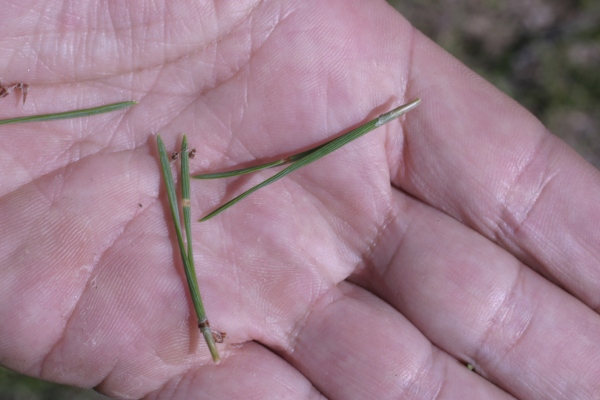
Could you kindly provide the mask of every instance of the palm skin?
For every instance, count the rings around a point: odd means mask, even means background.
[[[1,100],[1,117],[75,109],[135,98],[140,103],[129,111],[84,119],[1,127],[0,168],[0,364],[37,377],[99,390],[115,398],[184,399],[222,398],[361,399],[370,398],[585,399],[598,397],[600,368],[599,267],[600,174],[547,131],[533,117],[430,42],[383,1],[334,1],[100,2],[72,3],[4,1],[0,6],[2,74],[5,80],[32,84],[24,108],[12,96]],[[156,153],[155,134],[159,132],[173,151],[185,131],[197,154],[190,165],[193,173],[219,170],[284,156],[308,148],[418,96],[424,101],[416,110],[257,193],[208,222],[194,224],[195,256],[200,287],[212,328],[227,332],[220,365],[214,365],[197,329],[176,247]],[[237,179],[192,182],[192,210],[196,219],[272,172]],[[461,362],[471,362],[479,374],[468,371]]]

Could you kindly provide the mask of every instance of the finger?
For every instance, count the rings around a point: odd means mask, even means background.
[[[600,269],[596,267],[600,261],[600,233],[598,224],[590,223],[590,217],[600,215],[600,174],[564,144],[548,133],[537,120],[514,102],[477,77],[424,37],[417,34],[414,48],[410,92],[423,98],[423,104],[406,119],[406,134],[401,157],[397,152],[391,158],[395,164],[392,171],[394,184],[472,227],[511,251],[521,260],[562,285],[596,310],[600,304]]]
[[[315,400],[324,398],[312,385],[308,380],[286,362],[267,349],[255,343],[250,342],[232,350],[220,365],[209,364],[199,367],[191,368],[184,373],[176,375],[144,397],[149,400],[186,399],[190,400],[201,399],[221,399],[225,400],[234,399],[298,399]],[[116,396],[124,395],[102,384],[97,389],[109,395]],[[134,398],[131,391],[127,397]]]
[[[586,306],[525,266],[504,250],[448,216],[400,193],[396,193],[396,206],[389,224],[381,233],[371,258],[365,262],[369,267],[359,275],[362,282],[400,311],[437,345],[459,359],[473,363],[477,371],[518,398],[554,398],[558,399],[593,398],[599,389],[597,378],[600,374],[600,351],[595,344],[600,333],[600,317]]]
[[[316,303],[304,322],[286,357],[306,375],[328,399],[395,399],[400,398],[423,399],[447,399],[470,398],[505,399],[512,398],[431,344],[412,324],[384,302],[352,284],[342,283],[333,288]]]

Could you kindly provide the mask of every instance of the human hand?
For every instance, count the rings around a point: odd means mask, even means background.
[[[0,7],[3,79],[32,84],[25,107],[10,97],[0,100],[1,117],[58,111],[132,99],[141,101],[129,111],[83,119],[0,127],[0,297],[0,365],[49,380],[98,389],[111,396],[125,398],[409,398],[592,398],[599,393],[598,338],[599,234],[594,218],[599,213],[600,175],[519,106],[465,68],[414,29],[384,2],[352,2],[131,2],[70,4],[58,1],[30,4],[5,2]],[[172,150],[184,131],[198,152],[190,167],[197,173],[251,164],[306,149],[418,96],[424,101],[416,110],[257,193],[208,222],[194,224],[195,255],[199,284],[212,327],[227,332],[227,342],[220,346],[223,363],[214,365],[197,329],[178,256],[155,147],[155,133],[159,132]],[[268,171],[240,179],[192,182],[192,210],[196,219],[273,172]],[[479,376],[459,362],[473,363]]]

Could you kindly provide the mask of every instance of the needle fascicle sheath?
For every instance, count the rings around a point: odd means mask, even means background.
[[[369,132],[397,118],[416,107],[421,101],[419,98],[385,113],[361,126],[347,133],[324,144],[286,159],[249,168],[223,173],[199,175],[193,176],[194,178],[205,179],[207,175],[211,178],[233,176],[279,165],[291,162],[293,163],[276,174],[224,204],[200,219],[200,222],[205,221],[215,216],[243,199],[258,190],[282,178],[288,174],[321,158]]]
[[[116,111],[133,106],[138,103],[135,101],[126,101],[92,108],[82,109],[50,114],[37,115],[20,117],[0,120],[0,125],[15,123],[34,122],[58,120],[85,117],[105,113]]]
[[[189,156],[187,150],[187,139],[185,135],[182,142],[181,161],[182,203],[185,233],[187,244],[187,250],[184,242],[175,187],[171,172],[169,158],[160,135],[158,135],[157,139],[162,171],[166,186],[170,209],[176,233],[187,282],[191,297],[198,320],[198,325],[205,339],[214,362],[220,362],[220,357],[216,346],[214,337],[207,319],[200,293],[196,276],[193,255],[191,232],[190,193]]]

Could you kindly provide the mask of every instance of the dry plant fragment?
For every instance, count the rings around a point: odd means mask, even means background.
[[[2,98],[6,97],[11,93],[16,90],[20,90],[22,94],[22,103],[25,104],[26,99],[29,89],[29,85],[21,82],[12,84],[7,86],[2,85],[1,81],[0,83],[0,98]]]
[[[171,160],[175,161],[176,160],[180,158],[181,153],[176,151],[171,154]],[[189,156],[189,158],[194,158],[196,154],[196,149],[194,148],[192,149],[186,150]]]

